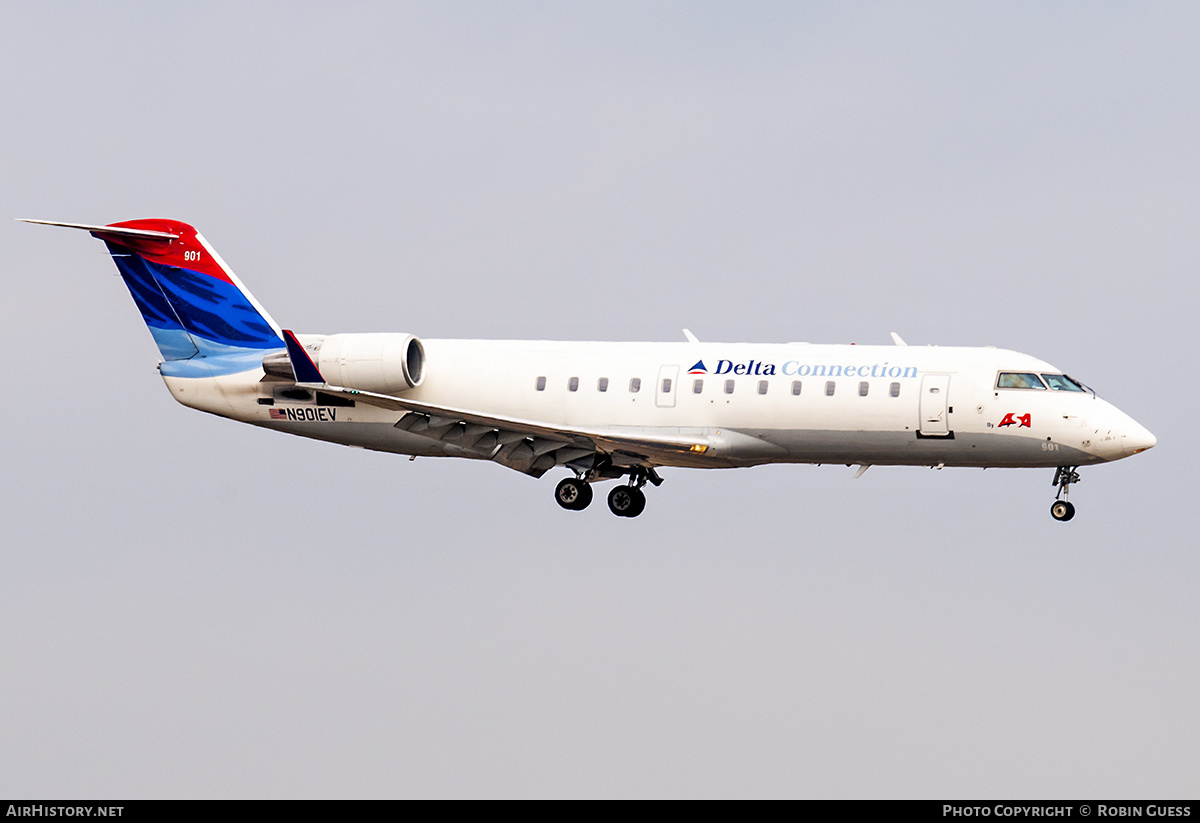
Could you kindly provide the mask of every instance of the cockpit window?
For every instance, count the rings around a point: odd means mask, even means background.
[[[1032,389],[1044,389],[1045,387],[1036,373],[1007,373],[1001,372],[997,381],[997,388]]]
[[[1083,392],[1084,388],[1075,380],[1064,374],[1043,374],[1042,376],[1052,390],[1066,391]]]

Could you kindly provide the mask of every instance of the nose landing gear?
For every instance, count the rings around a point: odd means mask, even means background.
[[[1075,467],[1059,466],[1056,471],[1052,485],[1059,487],[1055,502],[1051,506],[1051,514],[1054,519],[1064,522],[1071,520],[1075,514],[1075,507],[1068,500],[1070,484],[1080,482],[1081,478]]]
[[[1068,521],[1073,518],[1075,511],[1073,504],[1068,501],[1055,501],[1051,507],[1051,514],[1056,520],[1063,521]]]

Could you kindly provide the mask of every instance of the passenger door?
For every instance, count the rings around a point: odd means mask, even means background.
[[[951,434],[948,421],[949,406],[948,401],[949,374],[925,374],[922,379],[919,409],[920,420],[919,431],[922,436],[947,436]]]

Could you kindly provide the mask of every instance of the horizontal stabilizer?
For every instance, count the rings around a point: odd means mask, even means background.
[[[122,237],[145,240],[171,241],[178,239],[180,235],[168,232],[110,226],[102,226],[21,218],[17,218],[18,221],[35,224],[55,226],[85,230],[91,232],[101,239],[114,239]]]

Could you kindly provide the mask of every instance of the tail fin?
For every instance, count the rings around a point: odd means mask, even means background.
[[[185,377],[235,373],[260,366],[264,353],[286,348],[280,328],[194,227],[179,221],[163,219],[142,219],[100,226],[33,220],[24,221],[86,230],[105,242],[165,361],[160,368],[164,375]]]

